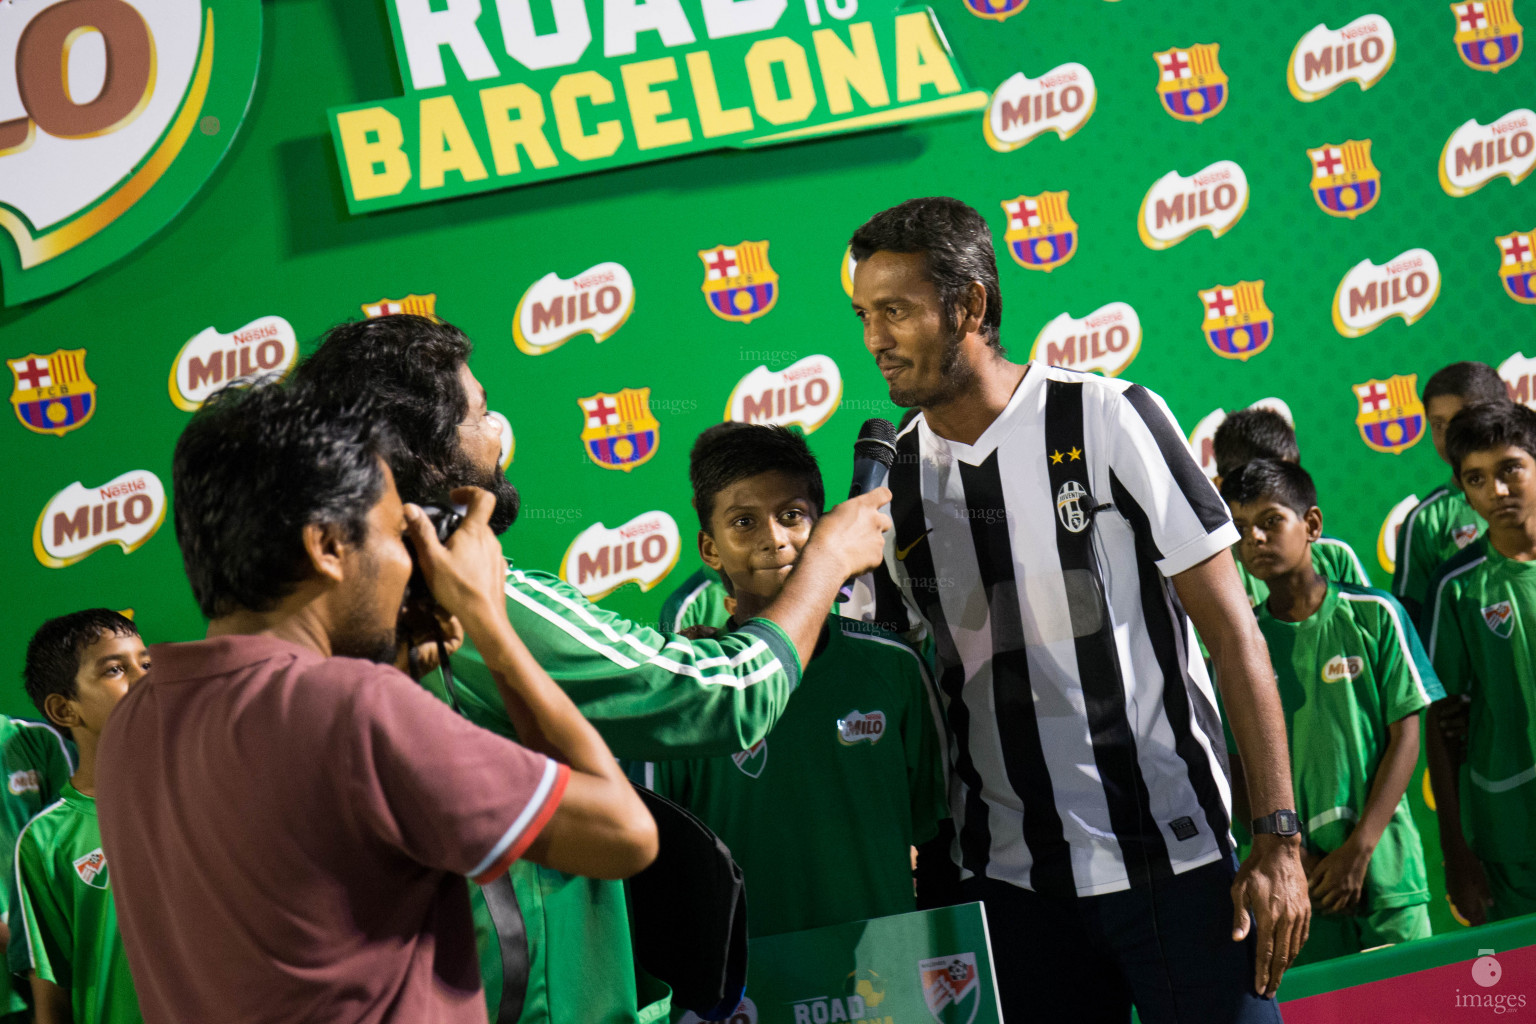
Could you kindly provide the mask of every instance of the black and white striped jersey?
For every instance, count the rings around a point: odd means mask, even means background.
[[[1195,464],[1165,402],[1143,386],[1033,363],[1004,411],[971,446],[939,438],[920,415],[900,433],[890,480],[894,529],[887,539],[887,579],[876,578],[865,612],[870,619],[926,628],[935,645],[939,685],[951,736],[951,805],[958,832],[954,853],[965,877],[984,875],[1052,895],[1114,892],[1216,861],[1231,849],[1230,804],[1223,735],[1210,680],[1170,578],[1229,547],[1239,538],[1220,497]]]

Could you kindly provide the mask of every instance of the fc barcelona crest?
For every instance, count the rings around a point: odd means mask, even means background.
[[[1219,44],[1197,44],[1190,47],[1159,52],[1153,55],[1159,69],[1157,93],[1165,111],[1176,119],[1199,123],[1219,113],[1226,104],[1228,96],[1228,78],[1219,66],[1218,57]]]
[[[975,954],[970,952],[921,960],[918,965],[926,1004],[931,1014],[939,1024],[970,1024],[975,1018],[981,1002],[981,987]]]
[[[1524,232],[1516,232],[1494,239],[1500,250],[1500,279],[1506,293],[1517,302],[1536,305],[1536,250],[1536,242],[1536,229]]]
[[[1245,361],[1267,348],[1273,337],[1273,314],[1265,304],[1263,296],[1264,281],[1241,281],[1231,286],[1219,286],[1198,292],[1205,309],[1203,333],[1212,350],[1224,358]]]
[[[1067,203],[1069,192],[1044,192],[1034,196],[1023,195],[1000,203],[1009,219],[1004,239],[1014,260],[1027,269],[1050,271],[1068,261],[1076,254],[1078,226],[1068,212]]]
[[[1398,454],[1417,443],[1423,437],[1426,418],[1425,409],[1417,394],[1417,374],[1395,375],[1384,381],[1373,379],[1354,386],[1358,407],[1356,422],[1365,443],[1375,451]]]
[[[30,354],[21,359],[7,360],[15,381],[11,401],[21,425],[34,432],[61,436],[84,425],[94,413],[96,386],[85,371],[86,349],[59,350],[45,356]]]
[[[381,299],[376,302],[363,304],[361,308],[365,316],[370,319],[399,314],[411,314],[436,320],[435,311],[436,292],[423,295],[411,293],[399,299]]]
[[[1458,2],[1450,5],[1456,21],[1454,41],[1460,56],[1467,65],[1476,70],[1496,72],[1514,62],[1520,55],[1523,43],[1523,28],[1513,15],[1513,0],[1473,0],[1473,2]]]
[[[1333,216],[1352,219],[1374,207],[1380,195],[1380,172],[1372,162],[1370,154],[1371,140],[1350,141],[1335,145],[1327,145],[1307,151],[1313,169],[1311,185],[1315,200],[1323,211]]]
[[[649,409],[650,388],[626,388],[615,394],[601,392],[578,400],[585,417],[581,439],[590,458],[602,467],[628,472],[652,458],[658,447],[660,425]]]
[[[770,311],[777,302],[779,277],[768,262],[768,241],[752,242],[744,241],[734,246],[718,246],[698,253],[705,266],[705,276],[702,289],[711,310],[723,319],[747,324]]]
[[[1511,636],[1514,616],[1511,601],[1502,601],[1481,609],[1481,613],[1487,626],[1493,634],[1501,639],[1507,639]]]
[[[964,0],[965,6],[971,13],[979,17],[990,20],[1002,21],[1023,11],[1030,0]]]

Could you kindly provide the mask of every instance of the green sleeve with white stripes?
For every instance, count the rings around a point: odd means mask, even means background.
[[[574,587],[548,573],[513,570],[507,577],[507,610],[511,624],[535,657],[594,725],[617,757],[645,761],[730,754],[748,748],[763,738],[778,719],[801,677],[798,656],[786,633],[770,620],[753,619],[736,632],[694,642],[623,618],[588,601]],[[456,698],[468,717],[491,730],[510,735],[510,727],[492,677],[469,643],[451,658]]]
[[[1383,721],[1391,723],[1420,711],[1430,703],[1445,697],[1445,692],[1424,650],[1417,632],[1400,603],[1383,592],[1377,591],[1388,602],[1382,606],[1378,636],[1378,678],[1382,693]]]

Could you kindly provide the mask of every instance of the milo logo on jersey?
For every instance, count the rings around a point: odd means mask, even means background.
[[[619,527],[609,529],[601,521],[582,531],[572,542],[561,561],[560,576],[590,600],[599,600],[627,582],[637,583],[643,591],[650,591],[674,568],[681,552],[678,526],[668,513],[658,510],[639,515]]]
[[[767,739],[764,738],[749,748],[732,754],[731,758],[736,767],[749,777],[758,779],[765,768],[768,754]]]
[[[107,860],[102,848],[98,848],[73,861],[74,868],[81,881],[92,887],[105,890],[109,888],[107,873]]]
[[[1500,252],[1499,275],[1502,287],[1508,296],[1518,302],[1526,304],[1536,304],[1536,266],[1536,229],[1520,231],[1494,238]]]
[[[581,439],[590,458],[601,467],[629,472],[654,457],[659,443],[659,423],[649,409],[649,399],[651,388],[626,388],[615,394],[601,392],[578,400],[585,417]]]
[[[12,772],[8,779],[8,788],[11,793],[18,796],[28,792],[40,792],[41,788],[40,773],[34,769]]]
[[[834,360],[824,355],[814,355],[800,359],[782,371],[771,371],[765,366],[759,366],[743,377],[732,390],[726,405],[724,420],[798,427],[808,434],[821,427],[835,412],[841,400],[843,386],[840,371]]]
[[[1511,400],[1536,409],[1536,358],[1528,358],[1522,353],[1517,352],[1505,359],[1498,367],[1498,373],[1504,381],[1509,392]]]
[[[743,241],[734,246],[719,246],[697,252],[705,267],[705,278],[701,287],[711,311],[723,319],[745,324],[768,313],[777,303],[779,277],[768,261],[769,241]]]
[[[1143,338],[1139,317],[1129,304],[1118,301],[1106,304],[1082,318],[1074,318],[1068,313],[1062,313],[1047,323],[1037,336],[1031,351],[1031,359],[1044,359],[1048,364],[1076,370],[1097,372],[1115,378],[1134,360]]]
[[[1176,119],[1197,123],[1216,115],[1225,107],[1228,97],[1228,77],[1220,67],[1218,59],[1219,44],[1197,44],[1186,48],[1177,48],[1155,53],[1153,57],[1159,69],[1159,80],[1155,89],[1164,110]]]
[[[615,262],[604,262],[593,266],[568,280],[552,272],[539,279],[520,299],[514,315],[512,330],[515,345],[526,354],[537,355],[552,351],[580,334],[590,334],[599,344],[618,331],[633,310],[635,290],[631,276],[625,267]]]
[[[1502,601],[1481,609],[1481,613],[1486,625],[1493,634],[1501,639],[1507,639],[1511,636],[1514,617],[1511,602],[1507,601]]]
[[[1454,43],[1460,56],[1467,65],[1476,70],[1496,72],[1514,62],[1520,56],[1523,40],[1523,28],[1515,18],[1511,0],[1475,0],[1450,4],[1455,20]]]
[[[176,407],[189,412],[197,410],[214,391],[238,380],[246,380],[268,374],[286,374],[297,361],[298,345],[295,332],[287,320],[279,316],[266,316],[253,321],[228,334],[221,333],[211,326],[198,333],[183,346],[173,362],[168,383],[169,396]]]
[[[1329,659],[1321,671],[1321,678],[1324,683],[1334,683],[1347,680],[1356,680],[1364,670],[1364,658],[1357,656],[1338,655]]]
[[[33,540],[34,553],[40,563],[51,568],[61,568],[76,563],[107,544],[118,543],[126,554],[135,551],[150,539],[162,524],[166,510],[166,498],[162,483],[152,472],[134,469],[96,488],[85,488],[78,480],[57,493],[47,502],[35,525]]]
[[[1189,436],[1188,443],[1192,455],[1208,479],[1214,480],[1217,476],[1214,452],[1214,435],[1228,415],[1224,409],[1218,407],[1199,421]],[[1255,409],[1263,408],[1272,410],[1294,427],[1294,418],[1288,405],[1282,399],[1271,397],[1254,402],[1246,408]]]
[[[1439,177],[1444,192],[1455,197],[1470,195],[1498,177],[1507,178],[1513,187],[1524,180],[1536,166],[1536,113],[1526,107],[1510,112],[1485,126],[1471,118],[1454,131],[1445,144],[1439,161]]]
[[[1313,168],[1311,187],[1314,197],[1320,208],[1331,216],[1352,219],[1374,207],[1380,196],[1380,172],[1373,164],[1370,154],[1371,140],[1351,141],[1306,150]]]
[[[941,1024],[970,1024],[975,1018],[981,1003],[981,987],[975,954],[969,952],[921,960],[917,963],[926,1004],[933,1017]]]
[[[1373,379],[1353,387],[1358,403],[1356,422],[1363,440],[1373,450],[1385,453],[1398,454],[1417,443],[1423,437],[1426,418],[1425,409],[1416,392],[1417,374],[1393,376],[1384,381]]]
[[[1425,249],[1418,248],[1405,251],[1381,266],[1364,259],[1345,274],[1336,290],[1333,305],[1333,318],[1337,331],[1347,337],[1359,337],[1375,329],[1392,317],[1399,317],[1408,325],[1415,323],[1434,305],[1440,291],[1441,277],[1436,258]]]
[[[1138,215],[1138,232],[1144,244],[1155,250],[1169,249],[1200,229],[1209,230],[1214,238],[1219,238],[1233,227],[1245,212],[1249,198],[1249,185],[1242,167],[1230,160],[1221,160],[1187,177],[1172,170],[1156,181],[1144,196]]]
[[[885,712],[878,710],[867,713],[853,710],[836,722],[839,742],[842,746],[850,746],[866,741],[873,745],[879,742],[885,731],[887,722]]]
[[[1203,334],[1212,351],[1224,358],[1245,361],[1266,349],[1272,340],[1274,315],[1264,303],[1263,292],[1264,281],[1241,281],[1231,286],[1219,286],[1198,292],[1205,310]]]
[[[1336,30],[1320,23],[1303,35],[1294,48],[1287,66],[1287,82],[1292,95],[1304,102],[1312,102],[1327,95],[1349,81],[1354,81],[1365,91],[1381,80],[1395,59],[1395,37],[1390,23],[1381,15],[1367,14]]]
[[[1027,269],[1050,271],[1071,259],[1076,254],[1078,226],[1067,210],[1068,192],[1044,192],[1036,196],[1023,195],[1000,203],[1009,220],[1004,240],[1014,260]]]
[[[993,92],[983,124],[984,136],[990,147],[1001,153],[1016,150],[1048,131],[1054,131],[1061,140],[1068,139],[1086,124],[1096,107],[1097,91],[1093,76],[1085,66],[1074,62],[1060,65],[1037,78],[1029,78],[1020,71],[1009,77]]]
[[[8,360],[14,383],[11,401],[18,419],[24,427],[36,433],[60,436],[85,424],[94,413],[96,386],[85,370],[86,349],[59,349],[48,355],[30,354],[18,360]]]

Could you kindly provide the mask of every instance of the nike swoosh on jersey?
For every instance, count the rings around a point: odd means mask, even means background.
[[[897,561],[904,561],[910,553],[928,534],[932,532],[931,527],[905,547],[897,549],[895,553]]]

